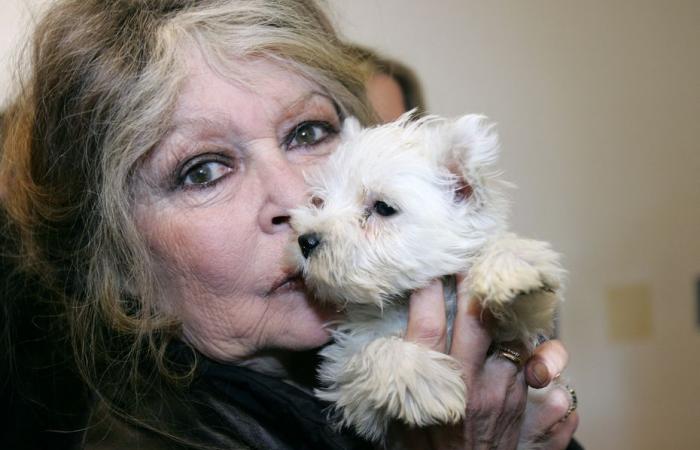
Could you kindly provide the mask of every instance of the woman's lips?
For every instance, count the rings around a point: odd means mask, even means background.
[[[272,287],[269,292],[269,294],[274,294],[295,291],[305,290],[305,285],[301,273],[297,272],[292,274],[286,274],[279,279],[273,283]]]

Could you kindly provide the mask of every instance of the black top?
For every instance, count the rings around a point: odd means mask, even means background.
[[[240,442],[253,449],[268,450],[350,450],[371,449],[372,445],[346,430],[335,430],[329,424],[327,412],[330,405],[316,398],[313,393],[302,389],[275,377],[260,373],[245,367],[219,363],[199,355],[197,373],[189,391],[201,421],[192,430],[195,440],[202,440],[210,444],[225,446],[231,440]],[[182,351],[180,355],[191,353]]]

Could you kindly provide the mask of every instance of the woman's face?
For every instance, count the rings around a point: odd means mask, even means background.
[[[158,275],[164,288],[162,302],[182,319],[184,337],[205,354],[218,360],[231,361],[253,355],[257,350],[272,348],[299,350],[317,347],[330,338],[323,324],[333,318],[334,313],[312,302],[307,296],[295,273],[284,264],[285,247],[291,241],[288,211],[305,200],[305,186],[302,173],[321,160],[337,146],[340,120],[333,103],[316,85],[267,61],[251,60],[238,65],[247,82],[236,83],[218,76],[197,53],[189,59],[189,74],[177,104],[171,129],[146,160],[139,178],[136,205],[137,223],[155,255]]]

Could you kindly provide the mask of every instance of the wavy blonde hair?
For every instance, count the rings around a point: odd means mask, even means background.
[[[0,167],[0,181],[5,187],[2,203],[17,233],[23,269],[39,276],[61,308],[79,372],[93,391],[115,410],[136,417],[143,394],[156,384],[170,385],[188,371],[173,371],[164,352],[170,339],[178,334],[178,320],[158,308],[158,284],[154,275],[150,253],[136,227],[132,213],[132,179],[139,163],[165,133],[185,74],[182,48],[195,44],[212,63],[223,68],[243,58],[265,58],[293,70],[325,89],[343,115],[353,115],[368,123],[371,117],[363,89],[367,74],[358,69],[357,60],[344,49],[322,9],[313,0],[63,0],[52,6],[38,25],[34,37],[28,73],[6,113]]]

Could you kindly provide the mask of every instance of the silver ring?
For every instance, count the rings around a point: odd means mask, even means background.
[[[573,412],[577,409],[578,403],[577,394],[575,390],[567,384],[563,386],[565,390],[569,393],[570,397],[570,402],[569,407],[566,412],[564,416],[559,421],[562,422],[566,421]]]
[[[516,351],[501,345],[497,345],[495,348],[495,353],[499,356],[512,362],[518,367],[521,367],[522,364],[521,355],[520,353]]]

